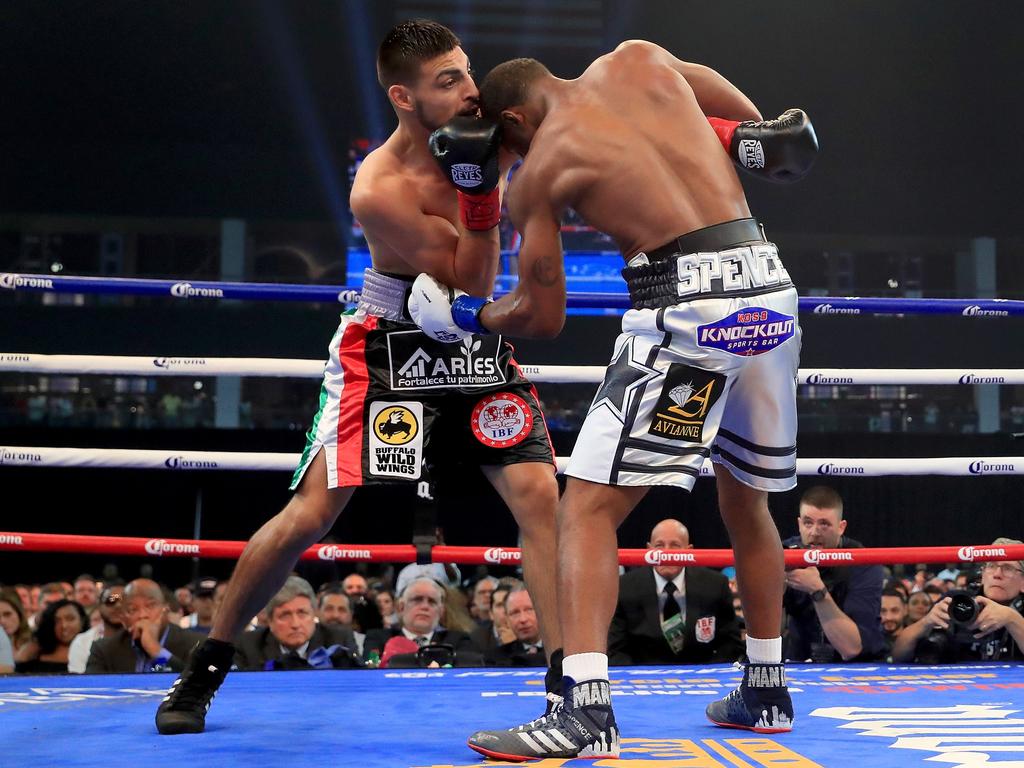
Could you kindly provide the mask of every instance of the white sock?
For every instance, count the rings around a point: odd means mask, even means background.
[[[570,678],[576,683],[592,680],[609,680],[607,654],[599,653],[581,653],[564,656],[562,667],[564,676]]]
[[[782,636],[769,639],[759,639],[748,636],[746,639],[746,649],[748,658],[751,663],[760,664],[777,664],[782,662]]]

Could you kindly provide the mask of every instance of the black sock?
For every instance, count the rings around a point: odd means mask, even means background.
[[[558,695],[562,695],[563,675],[562,664],[564,656],[563,649],[559,648],[551,652],[548,669],[545,675],[545,688],[547,693],[553,693]]]

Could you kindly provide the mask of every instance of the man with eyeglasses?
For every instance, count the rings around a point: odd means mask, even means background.
[[[168,618],[169,608],[160,585],[149,579],[136,579],[125,586],[121,599],[123,627],[103,637],[92,644],[85,670],[86,673],[144,673],[182,670],[192,650],[205,637],[198,633],[183,629],[170,622]],[[112,603],[103,607],[114,608]]]
[[[811,565],[786,571],[786,588],[783,603],[788,625],[784,641],[784,659],[823,663],[872,661],[881,658],[887,649],[879,620],[884,576],[880,565],[824,568]],[[847,527],[843,514],[843,498],[833,489],[826,486],[813,486],[800,499],[798,520],[799,534],[783,541],[784,548],[816,549],[861,548],[861,543],[844,535]]]
[[[125,587],[121,584],[107,586],[100,594],[98,608],[102,621],[97,625],[79,634],[72,640],[68,654],[68,673],[85,673],[93,642],[113,635],[122,628],[124,619],[122,603]]]
[[[430,578],[420,577],[409,583],[398,597],[399,626],[389,629],[376,629],[368,631],[364,644],[364,657],[369,658],[374,654],[382,657],[391,656],[386,651],[397,649],[398,653],[414,652],[417,648],[427,645],[441,643],[452,645],[456,652],[480,652],[465,632],[445,629],[441,624],[443,618],[445,593],[439,584]]]
[[[984,563],[981,568],[981,592],[973,597],[978,611],[971,621],[958,623],[949,614],[953,595],[948,595],[937,602],[925,616],[905,629],[893,646],[893,660],[928,663],[976,660],[1020,660],[1024,658],[1024,561],[1009,560]],[[1023,544],[1020,540],[1000,537],[993,542],[992,547]],[[967,590],[956,594],[969,594],[974,590]]]

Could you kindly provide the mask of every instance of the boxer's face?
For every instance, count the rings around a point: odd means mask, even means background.
[[[390,88],[389,93],[396,108],[413,113],[422,126],[431,131],[441,126],[457,115],[478,115],[479,92],[473,78],[468,57],[459,46],[451,51],[421,63],[418,76],[414,82],[408,85],[397,85]]]
[[[501,115],[502,135],[502,143],[503,147],[524,158],[530,147],[532,140],[540,125],[541,119],[538,115],[533,114],[529,108],[524,106],[517,106],[502,111]]]

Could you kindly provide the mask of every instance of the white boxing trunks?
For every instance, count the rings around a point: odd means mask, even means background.
[[[797,295],[772,243],[763,242],[717,251],[671,255],[671,270],[659,268],[657,281],[647,271],[640,282],[649,298],[658,291],[651,288],[658,280],[663,298],[670,288],[675,304],[626,311],[608,370],[578,436],[566,475],[603,484],[632,486],[673,485],[691,489],[705,457],[726,467],[743,484],[765,491],[786,491],[796,485],[796,389],[801,333],[797,317]],[[630,281],[634,304],[657,304],[657,300],[639,301]]]

